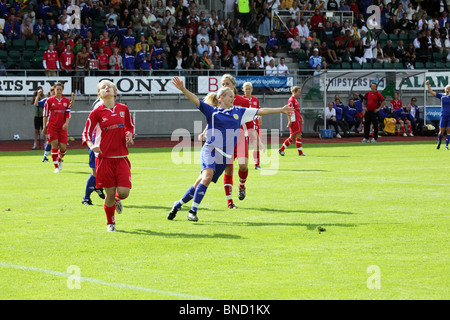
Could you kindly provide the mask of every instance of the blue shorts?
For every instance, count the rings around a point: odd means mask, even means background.
[[[450,126],[450,116],[446,115],[441,115],[440,122],[440,128],[449,128]]]
[[[95,153],[91,150],[89,149],[89,166],[91,169],[95,169],[95,158],[96,160]]]
[[[220,177],[230,161],[234,158],[228,158],[223,155],[218,151],[213,146],[205,144],[201,151],[201,172],[205,169],[209,168],[214,170],[214,174],[211,181],[216,183],[219,177]]]

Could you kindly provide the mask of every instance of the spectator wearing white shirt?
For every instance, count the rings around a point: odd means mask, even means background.
[[[305,43],[307,37],[311,36],[310,35],[309,29],[305,22],[305,21],[302,17],[300,20],[300,23],[297,27],[300,39],[300,43],[303,44]]]
[[[273,58],[271,61],[270,59],[269,66],[268,64],[265,68],[265,75],[268,76],[277,76],[278,74],[278,70],[276,66],[275,67],[275,62]]]
[[[218,52],[220,58],[221,54],[220,49],[217,45],[215,40],[212,40],[209,45],[208,48],[209,46],[209,52],[208,56],[211,57],[213,57],[214,53],[217,52]]]
[[[269,65],[270,61],[274,60],[273,53],[274,52],[270,49],[269,49],[266,56],[264,58],[264,64],[265,66]]]
[[[285,59],[286,58],[282,57],[280,58],[280,62],[277,67],[278,72],[278,76],[285,76],[289,75],[289,70],[286,64],[285,63]]]
[[[245,58],[240,50],[239,50],[235,56],[233,56],[233,63],[234,69],[243,69],[245,64]]]
[[[280,1],[278,0],[268,0],[269,9],[274,10],[278,9],[278,8],[280,5]]]
[[[253,42],[256,42],[257,40],[258,39],[254,37],[254,36],[249,33],[249,31],[245,31],[244,36],[243,36],[246,43],[248,43],[250,47],[250,50],[253,46]]]
[[[203,26],[200,30],[200,34],[199,32],[196,36],[196,39],[197,43],[201,43],[201,40],[203,39],[207,42],[205,43],[209,43],[209,39],[210,41],[208,34],[207,35],[206,30]]]

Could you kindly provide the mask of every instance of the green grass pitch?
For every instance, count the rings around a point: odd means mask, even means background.
[[[234,197],[239,210],[227,210],[222,179],[210,186],[198,212],[199,223],[187,222],[187,205],[172,222],[166,219],[167,213],[199,174],[199,163],[174,165],[170,149],[131,149],[132,177],[133,188],[128,199],[124,201],[124,213],[116,218],[118,233],[107,233],[102,201],[95,193],[91,196],[95,206],[82,206],[81,201],[89,173],[87,150],[68,150],[61,173],[54,175],[51,163],[41,163],[42,151],[4,152],[0,153],[0,272],[0,299],[215,299],[219,300],[250,299],[294,300],[307,299],[450,299],[449,224],[449,151],[435,149],[434,141],[372,144],[304,144],[305,157],[298,157],[294,146],[287,149],[285,157],[279,157],[279,167],[262,164],[267,174],[254,170],[251,163],[247,184],[247,197],[243,202],[237,199],[237,171],[234,178]],[[196,151],[191,159],[199,158]]]

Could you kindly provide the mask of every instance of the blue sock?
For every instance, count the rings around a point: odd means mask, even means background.
[[[45,145],[44,153],[44,157],[48,157],[51,151],[51,144],[47,142]]]
[[[195,192],[191,209],[192,211],[197,212],[197,208],[200,204],[207,190],[207,187],[200,183],[199,184],[196,189]]]
[[[450,136],[448,133],[446,136],[446,147],[448,147],[450,140]]]
[[[90,197],[91,193],[95,190],[96,184],[96,177],[95,177],[91,174],[88,179],[86,183],[86,186],[84,200],[86,200],[90,199]]]
[[[440,135],[439,133],[438,138],[438,144],[440,145],[442,141],[443,135]]]
[[[193,198],[195,193],[195,189],[194,186],[191,186],[186,192],[183,196],[179,201],[177,201],[175,205],[177,209],[180,209],[182,205],[188,202]]]

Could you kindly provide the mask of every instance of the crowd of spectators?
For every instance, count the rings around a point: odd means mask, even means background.
[[[145,75],[151,70],[177,69],[196,74],[203,73],[207,70],[236,69],[243,75],[286,75],[290,72],[279,50],[285,46],[293,57],[303,53],[312,69],[331,68],[337,62],[357,62],[361,64],[373,62],[400,62],[412,69],[417,61],[424,62],[435,59],[435,52],[445,61],[450,51],[450,20],[446,1],[431,1],[430,5],[422,6],[423,1],[342,0],[338,3],[334,0],[323,1],[289,0],[254,0],[248,2],[250,11],[246,12],[239,1],[228,0],[235,8],[226,18],[218,16],[215,10],[208,11],[200,10],[198,1],[177,0],[76,0],[73,6],[70,0],[58,2],[47,0],[0,0],[0,19],[5,19],[0,35],[0,50],[9,50],[9,42],[17,40],[31,40],[36,42],[39,49],[45,49],[42,66],[48,76],[56,71],[81,76],[89,69],[116,75],[120,71],[130,75]],[[381,28],[377,33],[366,28],[366,8],[373,4],[380,6]],[[327,11],[343,11],[344,17],[352,11],[355,18],[352,25],[349,18],[342,22],[328,20],[325,13]],[[272,10],[288,10],[290,14],[285,25],[276,19],[272,25]],[[81,19],[79,23],[73,19],[73,13],[79,10]],[[310,17],[303,14],[311,9],[315,13]],[[389,36],[384,44],[383,35]],[[392,39],[392,34],[399,38]]]

